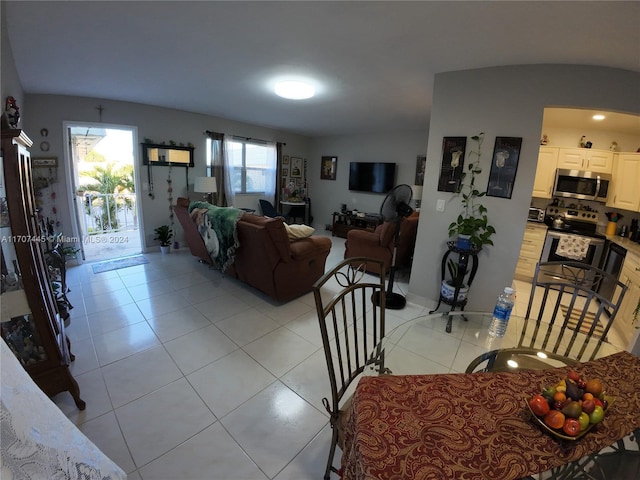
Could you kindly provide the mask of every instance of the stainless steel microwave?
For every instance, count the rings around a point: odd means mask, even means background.
[[[595,172],[577,170],[561,169],[557,169],[556,172],[553,195],[559,197],[565,197],[602,202],[606,202],[612,178],[610,174]]]

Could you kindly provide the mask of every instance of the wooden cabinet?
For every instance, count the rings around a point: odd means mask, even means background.
[[[614,168],[611,189],[608,195],[607,206],[618,208],[631,211],[640,211],[640,153],[616,153],[614,156]]]
[[[28,149],[33,142],[20,130],[2,129],[2,157],[0,168],[0,198],[3,212],[0,216],[1,250],[0,264],[2,269],[0,331],[4,340],[39,387],[49,396],[69,390],[79,410],[85,409],[85,403],[80,398],[79,388],[68,367],[72,359],[63,323],[57,310],[42,246],[46,238],[39,228],[34,194],[30,155]]]
[[[551,198],[555,179],[559,150],[557,147],[547,147],[543,146],[540,147],[532,195],[533,197],[544,198]]]
[[[349,230],[356,229],[365,230],[373,232],[377,226],[381,224],[383,220],[378,216],[366,215],[362,217],[349,213],[345,213],[333,212],[332,232],[332,236],[336,236],[346,238]]]
[[[637,335],[636,325],[633,325],[633,313],[640,299],[640,257],[628,251],[618,280],[627,285],[628,289],[619,311],[613,324],[616,333],[621,336],[624,345],[631,349]]]
[[[517,279],[525,281],[532,281],[535,273],[535,267],[539,261],[546,236],[547,227],[543,224],[529,222],[526,226],[518,262],[516,267],[515,276]]]
[[[613,169],[613,152],[602,150],[598,150],[578,148],[560,148],[558,157],[557,168],[577,170],[586,170],[594,172],[607,173],[611,173]]]

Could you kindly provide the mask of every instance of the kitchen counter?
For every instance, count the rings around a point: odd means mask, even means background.
[[[606,235],[606,239],[621,246],[629,252],[634,254],[640,256],[640,243],[630,241],[628,237],[621,237],[617,235]]]

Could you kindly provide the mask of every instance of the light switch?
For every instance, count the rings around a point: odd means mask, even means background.
[[[438,199],[436,205],[436,211],[440,212],[444,212],[445,208],[445,200],[443,199]]]

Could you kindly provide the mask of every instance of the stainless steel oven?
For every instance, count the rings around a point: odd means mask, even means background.
[[[541,256],[541,261],[576,261],[587,264],[592,266],[599,267],[604,249],[605,240],[603,239],[580,235],[579,236],[589,238],[589,244],[584,258],[578,260],[562,256],[557,253],[560,239],[567,234],[559,231],[548,230]]]
[[[569,209],[556,207],[548,207],[546,211],[547,218],[562,218],[562,225],[557,227],[555,222],[548,229],[543,247],[540,262],[556,261],[575,261],[600,268],[606,240],[603,235],[596,233],[598,218],[597,211]],[[563,255],[564,250],[560,248],[561,239],[568,235],[588,240],[588,245],[582,255],[576,255],[582,258],[571,258]],[[594,282],[593,273],[590,278],[585,278],[586,282]],[[558,267],[559,274],[562,267]]]

